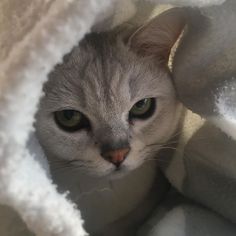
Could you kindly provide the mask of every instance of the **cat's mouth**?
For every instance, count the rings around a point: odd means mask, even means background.
[[[122,166],[116,167],[108,174],[108,177],[112,179],[116,179],[121,178],[126,175],[130,172],[126,166],[124,165],[120,165]]]

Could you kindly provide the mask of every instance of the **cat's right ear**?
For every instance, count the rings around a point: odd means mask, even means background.
[[[145,56],[154,57],[162,64],[167,65],[171,49],[177,40],[184,28],[186,24],[186,8],[172,8],[162,13],[154,18],[149,22],[141,27],[129,37],[128,43],[129,47],[138,54],[145,57]]]

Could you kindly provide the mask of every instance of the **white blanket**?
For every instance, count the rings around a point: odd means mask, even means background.
[[[1,0],[0,5],[0,46],[1,50],[0,61],[0,105],[1,109],[0,118],[0,203],[11,207],[18,213],[29,229],[37,235],[48,236],[81,236],[86,235],[83,229],[79,210],[68,200],[66,196],[58,193],[47,172],[45,159],[37,155],[38,144],[34,145],[34,149],[30,151],[26,146],[29,135],[33,130],[32,126],[43,83],[47,80],[47,75],[62,58],[92,27],[97,30],[112,27],[134,16],[136,12],[142,11],[138,5],[143,1],[93,0],[39,0],[35,1],[25,0],[20,1],[14,0]],[[203,6],[211,4],[221,4],[224,0],[162,0],[153,2],[162,3],[171,3],[179,5],[196,5]],[[7,213],[11,218],[11,212],[5,207],[1,214],[4,218],[2,231],[0,235],[25,235],[23,229],[18,233],[12,224],[7,223]],[[18,221],[12,215],[14,222]]]

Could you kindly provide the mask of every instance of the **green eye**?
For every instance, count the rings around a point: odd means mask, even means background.
[[[56,111],[54,114],[56,123],[57,123],[60,128],[66,131],[71,132],[76,131],[80,129],[87,128],[89,128],[89,122],[87,118],[81,113],[79,111],[71,110],[63,110],[61,111]]]
[[[147,98],[142,100],[141,100],[136,103],[132,108],[130,111],[129,115],[129,119],[146,119],[150,117],[154,112],[155,108],[155,99],[153,98]]]

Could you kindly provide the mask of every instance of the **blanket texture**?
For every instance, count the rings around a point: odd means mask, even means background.
[[[10,207],[17,213],[34,235],[51,236],[82,236],[87,234],[83,228],[79,211],[68,199],[65,194],[59,194],[56,187],[52,182],[45,158],[37,153],[42,153],[36,141],[30,138],[30,134],[33,130],[32,126],[40,97],[43,83],[47,80],[47,75],[62,58],[89,30],[106,30],[136,16],[141,21],[149,15],[154,3],[169,3],[184,6],[188,5],[204,7],[213,4],[222,4],[224,0],[198,0],[194,1],[178,0],[143,1],[139,0],[120,1],[116,0],[40,0],[36,1],[24,0],[20,1],[12,0],[1,0],[0,5],[0,45],[1,49],[0,60],[0,105],[1,109],[0,118],[0,203]],[[166,170],[167,175],[174,186],[188,196],[205,203],[205,197],[200,194],[205,189],[192,188],[192,184],[199,181],[199,179],[186,181],[186,170],[183,159],[176,156]],[[228,88],[222,88],[217,99],[213,101],[218,109],[210,118],[226,132],[235,137],[231,127],[235,124],[235,113],[232,109],[232,100],[234,93],[225,100],[225,94],[229,94]],[[26,235],[26,229],[12,227],[12,223],[20,221],[8,207],[3,207],[1,211],[2,218],[0,235]],[[219,212],[235,222],[235,211],[231,214],[229,206],[225,207],[219,204],[220,199],[214,202],[209,200],[206,205]],[[183,48],[176,60],[180,63],[185,61],[186,52]],[[177,81],[187,77],[176,66]],[[198,112],[188,101],[183,95],[182,97],[184,103],[191,109]],[[209,169],[203,169],[199,167],[202,172],[208,177]],[[228,172],[228,164],[225,171],[235,177],[235,171]],[[233,13],[227,23],[235,21]],[[231,61],[231,57],[225,67],[226,72]],[[234,37],[230,42],[235,50]],[[231,69],[232,73],[226,75],[233,77],[235,70]],[[181,146],[187,144],[185,136]],[[191,55],[203,55],[197,51]],[[195,67],[195,61],[191,61],[190,65]],[[213,77],[206,75],[207,81]],[[26,146],[29,140],[31,149]],[[184,91],[180,84],[179,91]],[[211,32],[215,32],[214,28],[210,28]],[[188,46],[192,44],[190,37]],[[213,184],[213,192],[217,187]],[[175,178],[177,170],[179,177]],[[226,1],[234,5],[233,1]],[[220,145],[222,140],[219,134]],[[185,179],[185,188],[182,186]],[[211,14],[211,9],[206,15]],[[219,54],[213,54],[219,58]],[[212,48],[207,45],[207,49]],[[201,146],[201,150],[206,148]],[[232,193],[231,198],[235,198]],[[235,162],[229,157],[230,161]],[[193,162],[188,165],[192,166]]]
[[[189,16],[188,27],[173,60],[173,75],[179,97],[186,106],[196,113],[188,112],[186,114],[178,150],[162,168],[169,180],[182,194],[195,202],[194,204],[184,203],[172,203],[173,212],[178,220],[171,214],[170,208],[162,219],[155,221],[152,235],[227,235],[236,235],[236,212],[235,203],[236,185],[235,156],[236,150],[235,127],[236,108],[235,110],[236,93],[235,89],[236,61],[236,30],[235,23],[236,1],[227,0],[223,5],[203,8],[197,13]],[[201,204],[208,208],[196,207],[196,203]],[[219,213],[219,216],[212,214],[209,209]]]

